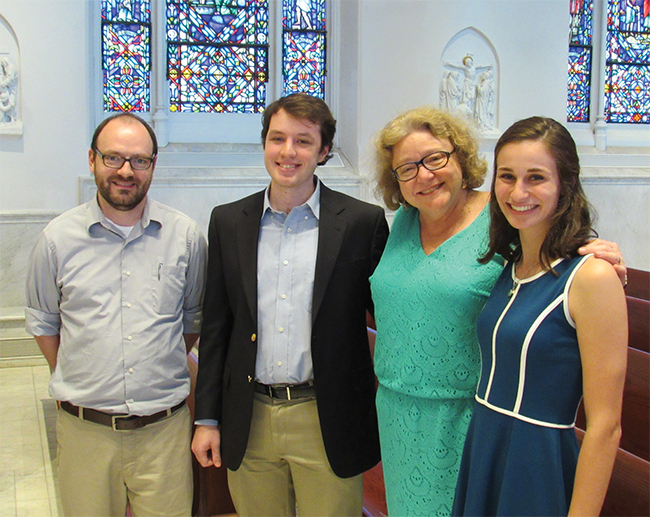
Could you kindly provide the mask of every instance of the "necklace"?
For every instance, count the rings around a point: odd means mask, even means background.
[[[512,287],[509,291],[507,296],[510,297],[514,294],[517,288],[521,281],[518,277],[516,270],[516,263],[513,267],[513,283]],[[533,265],[526,269],[526,271],[522,273],[522,279],[528,278],[526,276],[539,264],[536,261]]]

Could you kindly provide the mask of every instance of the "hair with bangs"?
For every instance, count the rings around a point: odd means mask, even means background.
[[[395,210],[401,205],[408,205],[401,193],[398,182],[393,172],[393,150],[395,145],[409,135],[417,131],[429,131],[436,139],[449,139],[455,150],[455,154],[459,162],[463,178],[463,185],[468,189],[475,189],[483,184],[487,170],[487,162],[478,155],[478,143],[474,133],[474,129],[470,122],[460,117],[434,107],[424,106],[404,112],[387,124],[378,134],[375,140],[375,152],[377,192],[382,198],[389,209]]]
[[[552,269],[550,264],[554,259],[570,257],[577,253],[577,249],[598,235],[592,226],[592,208],[585,195],[579,178],[580,168],[578,152],[574,141],[567,129],[561,124],[550,118],[536,116],[518,121],[505,131],[496,144],[494,155],[494,176],[491,187],[490,212],[491,218],[489,247],[487,253],[478,260],[482,263],[488,263],[495,254],[499,254],[509,261],[518,261],[522,255],[519,232],[509,224],[498,204],[495,194],[495,186],[498,156],[505,145],[528,140],[543,142],[556,164],[560,183],[560,191],[557,206],[551,220],[551,226],[540,249],[539,260],[544,270]]]
[[[285,110],[291,116],[297,119],[303,119],[319,126],[321,138],[321,146],[320,150],[328,149],[327,156],[317,165],[324,165],[332,156],[333,141],[336,130],[336,121],[326,103],[322,100],[316,97],[302,93],[296,93],[281,98],[270,104],[265,110],[263,116],[261,138],[264,146],[269,129],[272,116],[281,110]]]

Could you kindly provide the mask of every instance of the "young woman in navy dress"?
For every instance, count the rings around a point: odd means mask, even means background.
[[[491,190],[491,218],[489,251],[480,261],[487,262],[497,253],[508,261],[477,322],[482,361],[475,408],[464,449],[452,515],[598,515],[604,501],[621,434],[620,419],[627,353],[627,319],[625,297],[619,278],[609,263],[591,256],[581,257],[576,251],[593,236],[589,206],[579,180],[579,160],[574,140],[562,125],[549,118],[534,117],[514,123],[501,137],[495,149],[495,173]],[[576,412],[583,395],[587,426],[580,448],[574,430]]]

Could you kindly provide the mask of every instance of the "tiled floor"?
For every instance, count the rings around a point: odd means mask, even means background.
[[[0,517],[21,517],[25,516],[56,517],[60,514],[54,488],[56,471],[53,461],[56,455],[56,446],[54,432],[56,417],[55,403],[48,395],[49,370],[47,366],[26,366],[18,367],[0,368]]]

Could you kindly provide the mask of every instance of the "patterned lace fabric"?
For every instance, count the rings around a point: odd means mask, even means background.
[[[481,266],[476,260],[486,248],[489,215],[486,207],[472,224],[448,240],[428,256],[423,252],[420,241],[418,211],[400,208],[396,213],[388,243],[379,265],[371,278],[371,283],[378,331],[375,352],[375,368],[380,384],[377,400],[383,465],[389,514],[394,516],[411,515],[450,515],[461,453],[473,406],[473,400],[480,370],[480,356],[476,332],[476,320],[502,268],[500,259]]]

